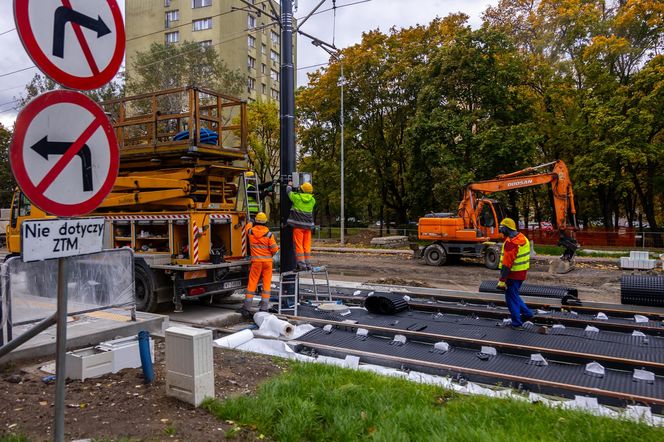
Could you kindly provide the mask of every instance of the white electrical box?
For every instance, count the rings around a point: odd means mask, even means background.
[[[66,353],[66,378],[73,379],[84,381],[86,379],[102,376],[111,372],[113,368],[113,353],[108,351],[92,347],[90,347]]]
[[[166,394],[198,407],[206,397],[214,398],[214,373],[212,335],[212,331],[188,327],[170,327],[165,331],[166,353]]]
[[[113,352],[113,365],[112,372],[116,373],[125,368],[138,368],[142,366],[140,356],[139,345],[137,336],[133,336],[104,342],[97,345],[97,349]],[[151,360],[154,362],[154,341],[151,337],[149,340]]]

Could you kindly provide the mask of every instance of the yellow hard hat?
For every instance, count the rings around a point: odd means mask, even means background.
[[[252,171],[247,171],[245,174],[246,177],[252,177],[254,176],[254,172]]]
[[[313,191],[313,187],[311,183],[309,182],[304,182],[300,187],[303,192],[308,193],[312,193]]]
[[[258,224],[263,224],[267,223],[268,219],[266,214],[263,212],[258,212],[255,218],[255,222]]]
[[[517,230],[516,226],[515,221],[510,218],[505,218],[501,221],[500,226],[504,226],[510,229],[511,230],[515,231]]]

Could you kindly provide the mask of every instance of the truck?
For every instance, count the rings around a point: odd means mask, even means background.
[[[136,309],[152,312],[162,303],[172,301],[176,311],[181,311],[184,300],[223,298],[246,286],[249,267],[245,226],[249,220],[245,174],[247,170],[247,125],[246,102],[214,91],[195,87],[183,87],[112,100],[101,104],[114,126],[120,154],[119,174],[110,193],[96,210],[85,216],[96,216],[105,218],[104,247],[109,248],[129,247],[134,251]],[[48,214],[35,206],[17,189],[13,197],[6,234],[9,257],[21,254],[20,234],[22,222],[29,219],[50,218]]]
[[[418,239],[427,241],[426,245],[419,249],[419,256],[428,265],[438,266],[456,262],[462,257],[481,258],[488,269],[496,269],[499,263],[501,235],[498,228],[500,223],[507,213],[499,201],[487,197],[493,193],[535,186],[550,184],[552,192],[556,226],[560,238],[558,244],[564,247],[564,253],[560,260],[552,265],[552,270],[559,273],[565,273],[573,267],[574,256],[579,246],[574,237],[574,232],[577,228],[574,195],[567,167],[562,160],[551,162],[523,169],[512,173],[499,175],[492,179],[470,183],[465,187],[463,198],[459,205],[456,213],[430,213],[419,219],[418,226]]]

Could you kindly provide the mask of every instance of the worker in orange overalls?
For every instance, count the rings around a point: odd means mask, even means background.
[[[311,239],[312,231],[315,227],[314,222],[313,212],[316,201],[313,195],[313,186],[308,182],[303,183],[300,187],[301,192],[294,191],[292,187],[294,183],[288,182],[287,193],[292,203],[292,207],[286,224],[293,228],[293,238],[296,254],[297,270],[309,270],[312,268],[310,263],[311,255]]]
[[[274,237],[266,225],[268,220],[265,213],[259,211],[255,218],[255,227],[250,222],[247,227],[247,234],[250,246],[251,260],[251,264],[248,284],[245,299],[240,311],[244,317],[251,317],[253,313],[251,310],[253,299],[256,294],[259,281],[262,278],[263,283],[262,288],[261,299],[259,306],[259,311],[268,311],[272,275],[273,257],[279,250]]]

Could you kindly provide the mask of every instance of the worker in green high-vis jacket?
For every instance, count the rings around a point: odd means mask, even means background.
[[[313,212],[316,201],[313,195],[313,186],[308,182],[303,183],[300,188],[301,192],[293,191],[293,182],[288,182],[287,193],[292,203],[292,207],[286,224],[293,228],[293,238],[296,254],[297,270],[307,270],[311,269],[310,258],[311,260],[311,237],[312,231],[315,227],[314,222]]]

